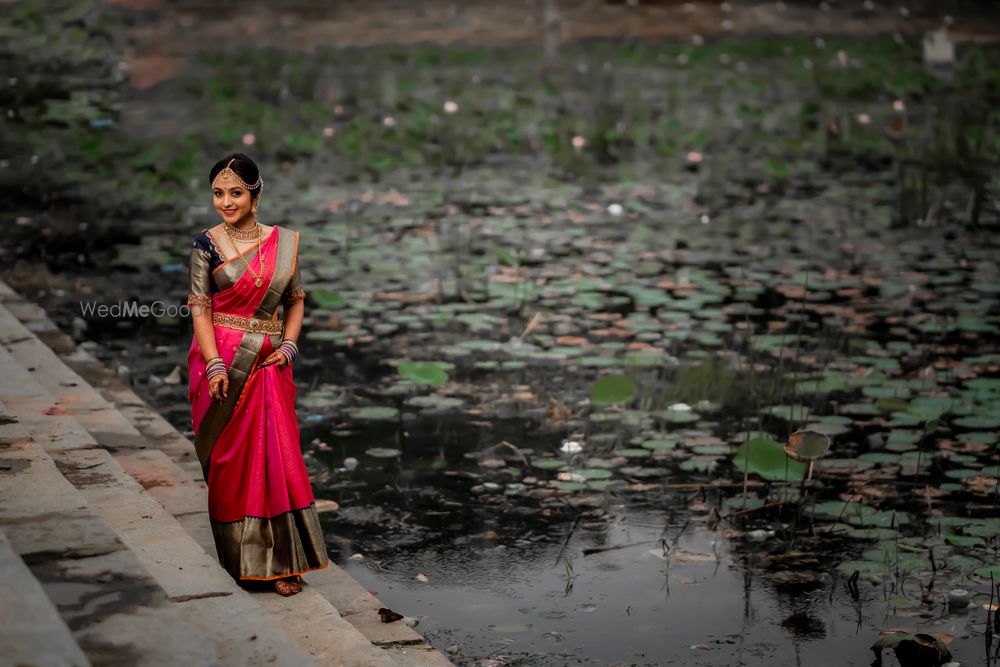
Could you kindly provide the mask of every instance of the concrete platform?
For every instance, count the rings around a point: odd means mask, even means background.
[[[268,592],[251,594],[236,586],[217,564],[207,514],[207,492],[191,442],[158,415],[112,373],[57,330],[41,309],[23,300],[0,282],[0,341],[15,365],[9,378],[16,380],[0,396],[24,415],[26,425],[58,463],[63,476],[78,487],[174,602],[182,603],[207,622],[214,617],[237,614],[247,621],[245,598],[254,604],[250,618],[260,613],[271,629],[289,636],[312,658],[325,665],[444,666],[452,664],[444,655],[430,647],[420,635],[402,623],[382,624],[376,610],[383,605],[338,566],[306,575],[304,593],[288,599]]]

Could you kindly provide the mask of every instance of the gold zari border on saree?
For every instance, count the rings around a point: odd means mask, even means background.
[[[329,562],[318,513],[313,504],[304,508],[290,511],[272,518],[246,517],[240,521],[226,522],[210,520],[220,563],[234,578],[244,580],[271,580],[327,567]]]

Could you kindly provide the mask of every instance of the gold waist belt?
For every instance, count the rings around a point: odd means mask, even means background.
[[[223,313],[213,312],[212,318],[213,324],[241,330],[254,333],[281,334],[283,331],[283,321],[279,320],[266,320]]]

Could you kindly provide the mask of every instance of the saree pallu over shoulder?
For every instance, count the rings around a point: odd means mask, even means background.
[[[252,371],[268,334],[261,332],[244,332],[234,356],[229,365],[229,381],[228,398],[211,404],[196,427],[195,446],[206,480],[208,476],[208,467],[214,443],[230,419],[239,401],[248,376]],[[276,227],[272,233],[276,238],[267,240],[278,244],[270,263],[271,273],[266,289],[258,296],[259,302],[252,316],[258,319],[275,320],[284,290],[292,278],[295,270],[298,234]],[[243,280],[251,280],[242,261],[230,259],[215,269],[213,275],[222,293],[234,288]],[[248,262],[256,256],[256,248],[245,254]],[[266,258],[271,247],[261,249]]]

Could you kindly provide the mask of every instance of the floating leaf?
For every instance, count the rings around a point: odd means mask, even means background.
[[[802,461],[806,462],[818,459],[826,454],[829,450],[831,441],[829,436],[813,431],[803,430],[792,433],[789,437],[784,449],[787,454],[797,461]]]
[[[400,375],[418,384],[428,384],[434,386],[440,386],[444,384],[449,380],[448,375],[438,363],[432,362],[415,362],[407,360],[400,363],[397,369]]]
[[[699,414],[689,409],[683,410],[672,408],[661,413],[662,419],[667,422],[677,424],[692,423],[697,421],[701,418]]]
[[[953,424],[964,428],[978,430],[985,430],[1000,429],[1000,417],[970,415],[953,420]]]
[[[770,481],[799,481],[804,478],[807,468],[805,464],[794,460],[785,453],[784,446],[776,441],[765,438],[757,437],[741,445],[734,456],[733,462],[735,467],[741,471],[745,469]]]
[[[597,380],[593,386],[591,393],[591,400],[593,404],[601,406],[629,403],[635,396],[635,384],[631,377],[619,374],[603,376]]]
[[[983,541],[981,537],[959,535],[952,533],[944,534],[944,539],[950,544],[954,546],[973,547],[982,545]]]
[[[393,458],[397,457],[401,454],[400,450],[392,448],[370,448],[364,453],[375,458]]]
[[[351,417],[358,420],[371,421],[388,421],[397,420],[399,412],[396,408],[384,406],[370,406],[355,409],[350,411]]]
[[[910,523],[910,517],[905,512],[883,511],[864,504],[852,501],[826,501],[813,506],[810,511],[814,514],[828,516],[856,526],[885,528]]]
[[[990,566],[980,567],[973,570],[973,574],[979,577],[988,579],[992,577],[993,580],[1000,580],[1000,564]]]
[[[640,446],[646,450],[667,451],[672,450],[677,446],[677,442],[673,439],[661,438],[654,438],[642,442]],[[647,451],[646,456],[650,453]]]

